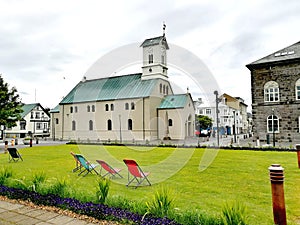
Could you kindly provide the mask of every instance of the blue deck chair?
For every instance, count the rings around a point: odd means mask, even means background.
[[[20,160],[23,161],[22,157],[21,156],[21,155],[16,148],[9,148],[7,149],[9,153],[9,162],[16,162]]]
[[[78,175],[80,175],[84,172],[87,172],[82,176],[86,176],[89,173],[95,172],[98,176],[98,172],[95,169],[96,166],[99,166],[96,164],[92,164],[84,158],[85,157],[79,154],[75,154],[75,155],[77,158],[79,162],[84,170],[79,173]]]

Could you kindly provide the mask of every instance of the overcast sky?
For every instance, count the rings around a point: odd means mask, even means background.
[[[159,0],[146,1],[136,0],[120,1],[81,0],[0,0],[0,73],[8,84],[16,87],[21,96],[24,103],[40,102],[42,106],[52,108],[56,106],[61,100],[82,78],[93,63],[102,56],[119,47],[137,42],[141,43],[144,39],[161,35],[163,20],[167,26],[166,33],[168,42],[189,50],[202,60],[209,69],[217,81],[222,91],[230,95],[242,97],[251,108],[251,100],[250,72],[245,65],[285,47],[300,41],[300,0],[294,0],[285,1],[279,0],[253,0],[249,1],[233,0],[176,0],[165,1]],[[172,74],[168,75],[172,80]]]

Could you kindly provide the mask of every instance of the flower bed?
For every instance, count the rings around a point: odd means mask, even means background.
[[[57,195],[50,194],[44,195],[40,194],[36,192],[3,186],[4,185],[0,185],[0,191],[1,195],[6,196],[11,199],[29,200],[30,201],[37,205],[53,206],[58,208],[67,209],[76,213],[86,215],[98,219],[103,220],[103,219],[107,220],[128,221],[132,222],[133,224],[144,225],[179,225],[176,222],[167,218],[156,218],[147,216],[143,218],[143,216],[120,208],[109,207],[103,204],[97,204],[89,202],[83,203],[75,199],[69,198],[63,198]]]

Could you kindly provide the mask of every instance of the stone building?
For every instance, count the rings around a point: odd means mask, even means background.
[[[300,54],[300,41],[292,45],[275,52],[265,57],[251,63],[245,66],[251,71],[252,112],[253,118],[253,128],[254,138],[269,142],[269,143],[284,142],[295,143],[300,140],[299,128],[300,122]]]
[[[51,132],[54,139],[72,140],[109,141],[126,141],[139,140],[148,141],[160,139],[183,139],[194,135],[195,123],[194,108],[192,98],[189,93],[178,94],[174,94],[168,79],[167,56],[167,51],[169,47],[164,33],[162,36],[146,39],[141,45],[143,52],[143,60],[142,73],[128,74],[120,76],[107,77],[89,80],[85,79],[79,82],[59,104],[55,109],[51,110]],[[101,75],[101,70],[97,72]]]

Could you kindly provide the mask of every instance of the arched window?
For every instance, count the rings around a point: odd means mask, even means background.
[[[75,113],[79,112],[78,111],[78,107],[76,105],[75,107]]]
[[[76,123],[73,119],[72,124],[72,131],[75,131],[76,129]]]
[[[166,95],[168,95],[169,89],[167,85],[166,88]]]
[[[134,110],[135,108],[135,103],[133,102],[131,102],[131,110]]]
[[[59,124],[59,119],[57,117],[55,120],[55,124]]]
[[[112,122],[113,121],[109,120],[107,122],[107,130],[112,130]]]
[[[166,88],[164,84],[163,86],[163,94],[165,94],[165,88]]]
[[[153,54],[149,54],[148,56],[148,60],[149,64],[153,63]]]
[[[169,119],[168,122],[168,126],[173,126],[173,122],[172,119]]]
[[[95,105],[92,105],[92,112],[95,112]]]
[[[162,84],[160,84],[160,93],[162,93]]]
[[[128,119],[128,130],[132,130],[132,119]]]
[[[296,82],[295,87],[296,94],[295,92],[296,96],[296,100],[300,100],[300,79],[299,78]]]
[[[89,130],[92,131],[93,129],[93,121],[91,120],[89,120]]]
[[[129,110],[129,104],[127,103],[125,103],[125,110]]]
[[[273,81],[268,81],[264,86],[264,101],[267,102],[275,102],[279,101],[279,86],[277,82]]]
[[[90,112],[90,106],[88,104],[87,108],[87,112]]]
[[[71,105],[70,109],[70,113],[73,113],[73,107]]]
[[[105,106],[105,111],[109,111],[109,105],[107,103]]]
[[[268,115],[267,122],[267,127],[268,133],[274,133],[272,132],[278,133],[279,131],[279,120],[277,116],[275,115],[270,115],[269,117]]]
[[[165,59],[164,55],[161,55],[161,63],[164,64],[165,64]]]
[[[111,104],[110,107],[111,107],[111,111],[114,111],[114,104]]]

